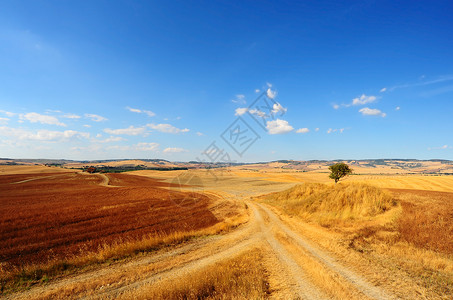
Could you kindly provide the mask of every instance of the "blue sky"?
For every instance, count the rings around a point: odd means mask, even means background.
[[[33,1],[1,1],[0,9],[0,157],[21,158],[111,159],[116,158],[161,158],[179,161],[197,160],[206,161],[219,159],[245,162],[290,159],[443,158],[453,160],[453,4],[449,1],[305,1],[301,5],[288,1]],[[231,141],[229,131],[235,128],[240,132],[246,129],[255,137],[238,151],[238,140]],[[271,105],[267,112],[250,105],[260,96]],[[236,120],[241,120],[242,127],[229,127]],[[254,119],[264,117],[263,128]]]

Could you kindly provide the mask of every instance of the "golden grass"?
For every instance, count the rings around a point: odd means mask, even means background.
[[[351,181],[358,182],[371,185],[382,188],[410,189],[427,190],[438,191],[453,192],[453,176],[449,176],[445,175],[441,176],[427,175],[417,175],[395,176],[365,176],[351,176],[350,179]]]
[[[177,279],[178,280],[166,280],[162,282],[145,287],[139,290],[126,293],[121,296],[120,299],[264,299],[268,297],[269,292],[265,269],[262,263],[262,250],[255,248],[238,256],[215,264]]]
[[[335,186],[317,183],[307,183],[293,187],[285,191],[271,194],[264,197],[264,201],[282,208],[288,214],[298,216],[306,220],[314,221],[327,226],[339,221],[367,220],[390,209],[396,205],[396,202],[390,194],[378,188],[362,184],[351,183],[349,184],[339,184]]]
[[[87,251],[75,256],[69,257],[65,259],[58,259],[52,260],[44,264],[35,264],[23,266],[22,268],[15,268],[0,264],[0,285],[1,292],[18,290],[35,284],[49,281],[52,277],[56,277],[62,275],[67,275],[88,267],[105,263],[111,261],[115,261],[135,256],[144,253],[155,251],[162,248],[183,243],[191,239],[223,233],[228,231],[248,221],[248,215],[241,214],[226,219],[210,227],[193,231],[173,232],[165,235],[161,234],[148,235],[139,240],[134,240],[130,241],[122,239],[110,244],[106,244],[99,247],[97,251]]]

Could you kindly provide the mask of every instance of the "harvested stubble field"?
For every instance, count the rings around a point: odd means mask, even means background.
[[[79,257],[112,249],[116,246],[143,240],[168,236],[176,232],[184,236],[183,232],[192,233],[220,222],[208,208],[210,200],[207,196],[184,193],[167,189],[170,184],[143,177],[123,174],[89,175],[77,173],[48,173],[44,174],[0,175],[0,258],[2,275],[16,273],[31,266],[49,266]],[[184,199],[185,207],[177,205],[179,199]],[[105,181],[106,177],[114,187],[109,187]]]
[[[116,253],[132,253],[138,249],[154,249],[137,256],[132,255],[123,260],[109,260],[103,264],[92,264],[90,268],[83,268],[69,276],[62,275],[47,282],[37,283],[27,291],[22,289],[14,293],[6,293],[6,298],[31,299],[65,299],[69,297],[87,297],[95,299],[139,298],[216,299],[230,298],[329,299],[450,299],[453,292],[453,256],[451,238],[453,227],[453,176],[397,175],[362,175],[350,176],[335,186],[324,172],[274,172],[270,170],[215,170],[216,177],[206,170],[176,171],[139,171],[113,175],[45,174],[35,180],[36,174],[14,179],[17,184],[4,183],[0,187],[17,187],[54,181],[84,181],[84,185],[75,192],[90,197],[88,191],[97,191],[95,195],[109,195],[108,204],[98,204],[96,210],[109,210],[142,216],[140,210],[133,210],[147,201],[149,213],[155,217],[162,210],[167,211],[167,219],[161,219],[171,228],[185,226],[180,221],[185,215],[191,226],[202,218],[197,213],[203,212],[212,217],[213,223],[199,223],[199,227],[182,227],[186,232],[182,235],[161,237],[146,243],[126,241],[142,228],[137,227],[121,236],[107,248],[97,249],[100,257],[115,258]],[[183,191],[201,191],[206,197],[195,211],[191,205],[182,209],[171,201],[146,196],[143,182],[153,183],[152,189],[181,196]],[[178,176],[198,179],[202,186],[170,186]],[[220,235],[216,234],[225,222],[221,220],[237,217],[238,210],[248,212]],[[122,225],[137,222],[136,218],[116,214]],[[92,200],[87,198],[83,204],[90,207]],[[174,214],[168,214],[167,207],[173,207]],[[185,238],[202,235],[198,240]],[[163,203],[162,207],[148,203]],[[126,250],[110,251],[117,248]]]

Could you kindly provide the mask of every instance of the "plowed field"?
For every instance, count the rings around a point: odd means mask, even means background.
[[[165,234],[176,231],[188,231],[208,227],[218,222],[215,216],[208,210],[209,198],[199,194],[170,191],[166,187],[170,185],[150,178],[123,174],[89,175],[77,173],[56,174],[45,174],[0,175],[0,263],[13,266],[19,266],[37,263],[44,263],[52,259],[57,259],[79,254],[85,251],[92,251],[114,242],[136,240],[150,234]],[[187,205],[181,206],[181,198]],[[110,180],[105,185],[105,176]]]

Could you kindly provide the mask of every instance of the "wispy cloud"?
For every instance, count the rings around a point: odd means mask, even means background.
[[[150,151],[157,152],[160,145],[160,144],[152,142],[142,142],[132,145],[115,145],[107,147],[107,150],[132,151]]]
[[[39,114],[40,113],[30,112],[32,113],[20,114],[19,116],[20,120],[27,120],[32,123],[38,123],[52,125],[62,126],[66,126],[67,125],[59,121],[56,117],[52,116]]]
[[[248,111],[250,112],[249,113],[253,115],[255,115],[261,118],[266,118],[267,116],[268,115],[264,112],[258,109],[252,109]]]
[[[107,121],[108,119],[99,115],[93,114],[85,114],[84,116],[89,119],[95,122],[98,122]]]
[[[333,103],[332,106],[335,110],[341,109],[339,108],[344,107],[358,106],[367,104],[375,102],[378,98],[378,97],[371,95],[362,94],[362,95],[353,99],[351,103],[338,105],[339,104]]]
[[[366,107],[359,110],[359,112],[363,114],[361,115],[373,116],[377,116],[386,117],[386,113],[385,113],[378,109],[373,109]]]
[[[440,147],[429,147],[428,150],[443,150],[448,149],[453,147],[449,147],[448,145],[444,145]]]
[[[135,127],[131,125],[128,128],[116,129],[105,128],[104,131],[105,132],[109,134],[116,135],[128,135],[135,136],[144,134],[146,132],[146,128],[144,127]]]
[[[87,139],[91,136],[89,133],[76,131],[72,130],[60,131],[40,130],[34,131],[25,130],[20,128],[14,128],[8,127],[2,126],[4,127],[0,127],[0,135],[10,137],[14,137],[20,140],[25,140],[48,141],[63,141],[75,138],[83,138]]]
[[[387,88],[385,87],[381,89],[380,92],[381,93],[383,93],[387,91]]]
[[[190,131],[188,128],[181,129],[173,126],[174,125],[168,124],[147,124],[147,127],[160,132],[173,134],[184,133]]]
[[[360,105],[362,105],[374,102],[377,98],[376,96],[368,96],[364,94],[360,95],[362,96],[353,99],[351,104],[355,106]]]
[[[237,108],[235,111],[235,115],[238,116],[244,115],[248,110],[248,108]]]
[[[150,117],[152,117],[156,115],[155,113],[149,110],[144,110],[135,108],[127,107],[125,108],[131,112],[138,113],[143,113],[149,116]]]
[[[4,114],[9,117],[12,117],[16,115],[17,114],[12,112],[1,110],[0,111],[0,112]]]
[[[239,94],[235,96],[235,99],[230,100],[234,103],[241,104],[243,104],[241,105],[246,104],[245,95],[241,94]]]
[[[114,136],[110,136],[110,137],[103,140],[101,140],[98,142],[104,143],[117,142],[121,141],[125,141],[125,139],[121,137],[117,136],[116,137]]]
[[[421,82],[411,83],[399,85],[394,86],[388,89],[390,91],[394,91],[395,89],[408,88],[413,87],[430,85],[449,81],[453,81],[453,75],[445,75],[443,76],[439,76],[438,78],[431,80],[423,81]],[[423,77],[422,75],[421,79],[425,79],[424,75]]]
[[[7,124],[10,119],[6,118],[0,117],[0,124]]]
[[[146,142],[142,142],[137,144],[133,147],[137,150],[142,151],[157,151],[160,144],[152,142],[150,143]]]
[[[74,114],[66,113],[68,114],[64,114],[62,117],[64,118],[71,119],[80,119],[81,117],[81,116]]]
[[[335,129],[329,128],[327,131],[328,134],[335,133],[343,133],[345,129],[346,128]]]
[[[189,151],[183,148],[173,147],[174,148],[171,147],[167,148],[166,148],[162,151],[165,153],[178,153],[187,152]]]
[[[200,132],[196,132],[197,135],[200,136],[204,136],[204,134]]]
[[[272,135],[277,134],[285,134],[290,132],[295,129],[285,120],[278,119],[271,121],[267,121],[267,125],[266,127],[268,131],[268,133]]]
[[[395,109],[397,111],[399,111],[401,109],[398,105]]]
[[[296,133],[300,133],[304,134],[309,132],[310,130],[307,128],[301,128],[297,130]]]

